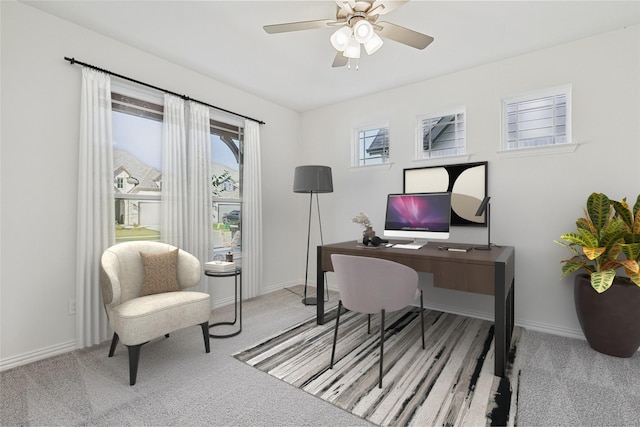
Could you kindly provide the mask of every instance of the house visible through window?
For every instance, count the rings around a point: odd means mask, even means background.
[[[116,242],[135,240],[160,240],[160,203],[162,187],[162,153],[163,106],[158,104],[114,93],[112,95],[112,110],[114,169],[115,214]],[[218,248],[228,249],[241,226],[241,187],[242,141],[243,129],[238,126],[210,119],[211,145],[211,183],[212,205],[210,213],[213,235],[213,249]],[[238,234],[236,249],[241,248]]]
[[[570,86],[566,86],[527,94],[503,100],[502,108],[503,120],[503,150],[510,150],[563,144],[570,143]]]
[[[160,215],[161,167],[162,117],[163,106],[118,94],[112,92],[112,110],[114,177],[116,242],[136,240],[160,240]]]
[[[355,136],[353,163],[354,166],[363,166],[381,164],[389,162],[389,129],[387,125],[377,127],[373,127],[365,129],[356,129]]]
[[[465,154],[466,149],[465,113],[463,107],[443,114],[431,114],[418,117],[418,133],[417,158],[422,159],[449,156],[453,156]]]

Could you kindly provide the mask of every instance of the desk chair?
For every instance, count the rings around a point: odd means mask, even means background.
[[[136,241],[117,244],[107,249],[101,257],[101,284],[103,300],[110,326],[114,333],[109,354],[111,358],[119,341],[127,346],[129,358],[130,385],[134,385],[136,381],[140,348],[146,343],[163,335],[169,338],[169,333],[190,326],[201,325],[206,353],[210,352],[208,324],[211,310],[209,293],[182,290],[199,284],[202,273],[200,261],[192,255],[168,244],[150,241]]]
[[[341,309],[343,305],[348,310],[368,315],[368,333],[370,333],[370,316],[377,313],[381,314],[379,372],[378,388],[382,388],[383,368],[383,356],[385,332],[385,313],[399,310],[411,304],[415,299],[420,298],[420,306],[422,341],[422,348],[425,349],[423,295],[422,290],[418,289],[418,275],[416,271],[404,265],[384,259],[337,254],[332,254],[331,259],[336,277],[340,298],[338,306],[331,359],[330,368],[333,368]]]

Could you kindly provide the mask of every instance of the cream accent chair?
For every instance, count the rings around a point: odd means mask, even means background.
[[[415,270],[407,266],[385,259],[337,254],[332,254],[331,259],[340,296],[336,320],[330,366],[331,370],[334,363],[338,328],[342,306],[351,311],[368,314],[368,333],[370,333],[370,315],[381,313],[379,369],[379,376],[378,387],[382,389],[383,369],[383,358],[385,334],[385,313],[399,310],[409,306],[415,299],[420,298],[420,314],[422,338],[422,348],[425,349],[423,295],[422,290],[418,289],[419,276]]]
[[[182,250],[178,250],[177,281],[181,291],[167,292],[141,296],[144,279],[144,267],[140,253],[153,254],[169,253],[177,248],[164,243],[148,241],[137,241],[117,244],[107,249],[103,254],[101,260],[101,286],[103,299],[110,326],[114,332],[109,354],[111,358],[119,341],[127,346],[129,355],[130,385],[135,385],[141,346],[150,341],[163,335],[169,338],[169,333],[190,326],[201,325],[206,353],[210,353],[210,346],[208,328],[211,309],[210,294],[183,290],[199,283],[202,273],[200,261],[192,255]]]

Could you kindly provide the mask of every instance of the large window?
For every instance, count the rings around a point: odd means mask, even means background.
[[[160,240],[160,203],[162,187],[162,150],[163,108],[161,101],[151,102],[112,92],[115,213],[116,242],[134,240]],[[240,249],[241,203],[242,127],[211,118],[210,122],[211,144],[211,193],[212,197],[211,218],[214,253]]]
[[[425,115],[418,117],[418,124],[417,159],[423,159],[439,157],[462,155],[466,153],[466,138],[465,115],[464,108],[457,108],[449,111],[433,114]]]
[[[352,162],[352,166],[363,166],[383,164],[389,162],[389,129],[387,124],[376,126],[370,126],[366,128],[359,128],[354,131],[354,138]]]
[[[502,107],[503,133],[502,150],[510,150],[566,144],[571,141],[570,134],[571,130],[570,121],[570,86],[565,86],[557,88],[525,94],[503,100]]]

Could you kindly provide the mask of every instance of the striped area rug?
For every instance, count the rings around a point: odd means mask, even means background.
[[[410,425],[421,426],[444,425],[452,426],[515,425],[519,373],[516,355],[521,332],[519,327],[514,330],[507,374],[504,378],[494,377],[493,372],[494,362],[493,325],[487,321],[429,310],[425,311],[426,350],[421,348],[419,308],[408,308],[386,316],[386,338],[384,348],[384,366],[383,389],[378,389],[379,316],[371,316],[371,334],[367,334],[367,316],[351,312],[341,314],[335,365],[329,370],[335,320],[319,327],[313,318],[234,355],[237,359],[280,379],[375,424],[393,426]]]

